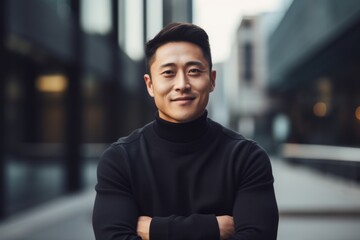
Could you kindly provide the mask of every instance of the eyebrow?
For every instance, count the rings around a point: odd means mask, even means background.
[[[187,61],[185,65],[186,67],[191,66],[197,66],[205,68],[206,67],[205,64],[201,63],[203,62],[197,61],[189,61],[188,63]],[[161,69],[167,67],[175,66],[177,64],[173,63],[169,62],[171,63],[167,63],[160,65],[159,69],[160,68]]]
[[[175,65],[175,63],[166,63],[159,66],[160,69],[167,67],[170,67]]]
[[[187,66],[196,66],[205,68],[207,66],[202,63],[203,62],[197,61],[191,61],[189,62],[188,62],[184,65]]]

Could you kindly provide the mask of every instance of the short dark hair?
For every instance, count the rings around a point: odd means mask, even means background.
[[[169,24],[165,27],[152,39],[148,41],[145,45],[145,52],[148,70],[150,74],[150,66],[157,49],[161,46],[167,43],[172,42],[178,42],[183,41],[192,43],[200,47],[206,60],[208,61],[210,72],[212,68],[212,62],[211,53],[208,35],[203,29],[196,25],[189,23],[174,22]]]

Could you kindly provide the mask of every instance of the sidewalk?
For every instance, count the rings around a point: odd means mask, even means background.
[[[280,214],[280,219],[278,235],[278,240],[356,240],[360,239],[360,186],[329,176],[323,175],[306,167],[289,165],[280,160],[273,159],[272,163],[275,180],[275,188]]]
[[[272,162],[275,181],[275,189],[280,212],[280,219],[278,240],[360,240],[360,186],[352,185],[347,182],[339,180],[330,176],[325,176],[303,167],[288,165],[282,161],[274,158]],[[95,194],[95,190],[91,189],[80,194],[62,198],[18,216],[13,217],[0,225],[0,235],[2,240],[94,240],[91,223],[92,208]]]
[[[95,240],[93,233],[91,222],[92,209],[95,196],[95,191],[92,189],[79,194],[66,197],[60,198],[52,202],[33,209],[19,216],[15,216],[1,224],[0,225],[0,239],[3,240]]]

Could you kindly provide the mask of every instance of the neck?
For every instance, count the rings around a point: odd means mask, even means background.
[[[203,115],[196,119],[189,122],[181,123],[175,123],[169,122],[159,117],[157,112],[155,116],[156,119],[154,127],[159,136],[167,140],[174,142],[189,142],[194,141],[200,138],[205,132],[207,128],[207,111],[205,111]]]

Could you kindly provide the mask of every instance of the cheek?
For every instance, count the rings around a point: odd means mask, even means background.
[[[153,88],[154,95],[162,96],[168,94],[171,90],[171,85],[167,84],[155,84],[154,83]]]
[[[204,94],[210,93],[212,90],[212,85],[207,82],[194,82],[193,87],[193,88],[198,90],[200,92]]]

